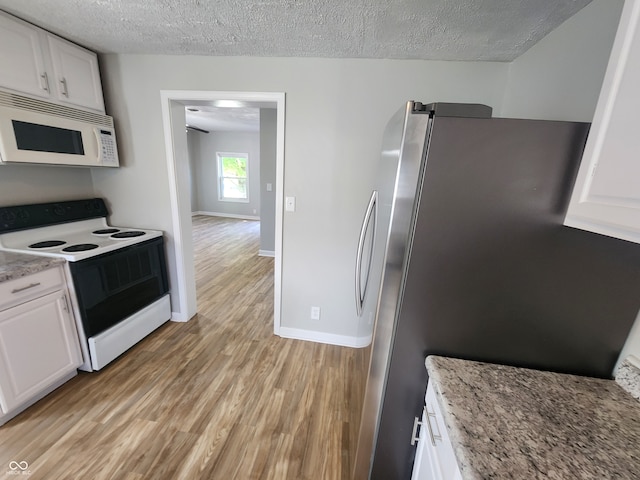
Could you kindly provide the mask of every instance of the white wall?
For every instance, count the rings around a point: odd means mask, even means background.
[[[287,93],[284,195],[296,197],[297,209],[295,213],[285,212],[283,239],[282,327],[300,331],[327,333],[348,339],[357,336],[352,280],[359,223],[378,159],[382,131],[389,117],[407,100],[486,103],[505,116],[591,120],[619,12],[620,1],[596,0],[512,64],[385,60],[109,55],[102,58],[109,109],[119,127],[120,154],[125,166],[116,173],[97,171],[93,173],[94,188],[113,202],[114,223],[131,224],[168,231],[172,230],[160,106],[159,90],[273,91]],[[308,313],[312,304],[322,307],[321,321],[311,321]],[[169,255],[173,254],[169,238]]]
[[[275,227],[276,201],[275,197],[276,193],[276,146],[277,124],[277,109],[260,108],[260,177],[261,181],[260,190],[261,198],[260,233],[260,251],[266,253],[275,252]],[[271,184],[272,188],[271,191],[267,191],[267,184]]]
[[[106,87],[108,109],[116,120],[121,158],[124,165],[116,174],[98,171],[93,173],[94,188],[113,202],[114,222],[168,231],[172,230],[160,104],[160,90],[272,91],[286,93],[285,194],[297,197],[297,211],[284,216],[283,248],[282,327],[328,333],[349,339],[358,334],[352,282],[360,218],[373,180],[373,167],[378,159],[382,132],[389,117],[407,100],[474,102],[486,103],[500,110],[505,85],[507,64],[486,63],[290,58],[107,55],[100,59]],[[308,316],[311,304],[322,307],[322,320],[312,322]],[[173,257],[173,242],[169,237],[168,254]]]
[[[31,165],[1,165],[0,170],[0,206],[5,206],[34,203],[92,198],[94,194],[90,169],[86,168]]]
[[[407,100],[487,103],[504,116],[590,120],[593,111],[622,0],[596,0],[511,64],[488,63],[292,58],[107,55],[100,58],[109,113],[115,117],[122,168],[114,170],[49,169],[45,167],[3,167],[0,171],[0,202],[18,203],[82,197],[93,193],[109,199],[113,223],[172,231],[169,190],[160,105],[160,90],[270,91],[287,93],[284,194],[297,197],[297,212],[284,214],[282,326],[295,330],[328,333],[347,339],[357,335],[352,280],[359,222],[373,178],[383,128],[390,116]],[[173,238],[168,237],[170,277],[176,279]],[[322,307],[321,321],[309,320],[310,305]]]
[[[189,181],[190,193],[191,211],[194,212],[199,210],[198,205],[198,194],[196,172],[196,160],[200,155],[200,143],[198,140],[198,131],[187,130],[187,140],[189,164]]]
[[[357,323],[352,299],[354,256],[360,218],[367,199],[379,153],[381,134],[388,118],[407,100],[486,103],[503,116],[587,120],[591,119],[623,0],[596,0],[511,64],[383,60],[117,55],[102,56],[101,61],[108,112],[115,117],[122,168],[115,170],[6,166],[0,167],[0,205],[104,195],[109,201],[113,223],[172,231],[172,225],[160,103],[160,90],[270,91],[287,93],[284,194],[297,197],[297,211],[284,216],[282,326],[301,331],[329,333],[347,339],[356,335]],[[176,275],[173,239],[168,235],[169,272],[173,283]],[[322,307],[321,321],[309,320],[310,305]]]
[[[261,201],[260,196],[260,132],[215,132],[205,133],[188,130],[189,142],[198,143],[197,147],[193,153],[190,152],[195,168],[192,172],[196,190],[196,211],[220,214],[256,217],[260,216]],[[219,188],[217,164],[217,153],[248,153],[249,165],[248,175],[249,179],[249,202],[232,202],[219,200]]]
[[[505,117],[582,121],[591,122],[623,5],[623,0],[594,0],[509,65],[508,80],[501,115]]]

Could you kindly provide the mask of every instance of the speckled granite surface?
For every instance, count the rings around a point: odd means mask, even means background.
[[[559,374],[434,356],[429,356],[425,362],[436,391],[463,478],[468,479],[640,479],[640,403],[614,381]]]
[[[65,263],[65,259],[48,257],[0,251],[0,283],[6,281],[25,276],[34,273]]]
[[[640,360],[635,357],[630,356],[621,363],[616,373],[615,380],[618,384],[635,398],[640,400]]]

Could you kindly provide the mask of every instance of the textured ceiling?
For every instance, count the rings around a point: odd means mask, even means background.
[[[0,0],[0,9],[8,12],[100,53],[186,54],[222,56],[319,57],[330,58],[376,58],[454,60],[511,61],[592,0],[184,0]],[[199,108],[198,112],[186,111],[187,124],[210,131],[259,131],[259,104],[232,108],[204,104],[188,106]]]
[[[520,55],[550,31],[592,0],[246,0],[0,0],[0,8],[101,53],[175,54],[306,57],[510,61]]]

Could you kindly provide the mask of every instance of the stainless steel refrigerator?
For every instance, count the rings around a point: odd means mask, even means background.
[[[366,207],[356,262],[356,306],[362,322],[375,329],[354,473],[354,479],[393,480],[410,479],[414,450],[410,443],[414,419],[421,414],[427,380],[423,359],[432,354],[608,378],[640,307],[640,245],[563,226],[563,220],[589,127],[586,123],[491,118],[491,108],[480,105],[408,102],[390,121],[384,133],[378,179]]]

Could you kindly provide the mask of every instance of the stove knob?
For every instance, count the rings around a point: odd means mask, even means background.
[[[3,222],[7,223],[5,224],[10,224],[14,223],[16,219],[16,214],[12,211],[3,211],[1,217]]]
[[[55,205],[53,209],[53,211],[54,215],[59,216],[64,216],[65,214],[65,208],[60,205]]]
[[[28,219],[30,217],[29,212],[23,209],[20,209],[17,214],[17,216],[20,220],[24,221]]]

